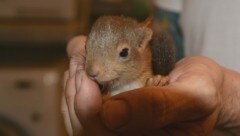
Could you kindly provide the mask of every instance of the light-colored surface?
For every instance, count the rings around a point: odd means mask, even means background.
[[[240,15],[239,17],[240,10],[239,6],[240,2],[239,0],[233,0],[229,1],[223,0],[185,0],[184,3],[181,19],[181,23],[184,35],[185,47],[185,52],[187,56],[196,55],[202,55],[207,56],[213,59],[222,65],[240,72],[240,65],[239,61],[240,55],[240,26],[239,28],[240,20]]]
[[[209,57],[213,59],[222,65],[240,72],[240,65],[239,61],[240,55],[240,26],[239,28],[240,20],[240,15],[239,17],[240,10],[239,6],[240,2],[239,0],[232,0],[228,1],[224,0],[177,0],[176,2],[173,0],[154,0],[159,3],[157,6],[161,7],[160,3],[164,9],[176,11],[177,8],[182,6],[182,9],[180,22],[184,37],[184,42],[185,52],[187,56],[198,55],[203,55]]]
[[[176,12],[181,12],[182,8],[182,5],[184,0],[154,0],[154,2],[156,6],[166,10],[168,10]]]

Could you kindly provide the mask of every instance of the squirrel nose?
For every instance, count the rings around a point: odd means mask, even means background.
[[[88,75],[92,77],[92,78],[96,78],[99,74],[99,70],[98,69],[93,67],[94,68],[91,68],[87,69],[87,71]]]

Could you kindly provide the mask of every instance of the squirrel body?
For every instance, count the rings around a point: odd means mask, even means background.
[[[151,20],[147,19],[146,21],[140,23],[133,19],[128,17],[118,16],[104,16],[97,19],[92,28],[86,43],[86,65],[85,63],[87,74],[103,86],[103,90],[107,92],[111,96],[122,92],[138,88],[145,86],[147,79],[148,79],[154,76],[154,74],[167,75],[173,67],[174,63],[173,58],[175,58],[173,48],[168,45],[164,45],[164,48],[163,48],[158,45],[159,40],[152,40],[153,32],[149,25],[151,24]],[[150,44],[155,44],[158,44],[156,48]],[[158,68],[153,68],[154,66],[161,67],[158,71]],[[154,59],[156,55],[158,56],[157,59]],[[166,58],[158,58],[160,57],[165,57]]]

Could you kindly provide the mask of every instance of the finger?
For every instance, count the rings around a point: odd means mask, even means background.
[[[82,68],[82,69],[84,68],[85,56],[85,48],[86,36],[81,35],[79,36],[78,36],[74,38],[68,43],[67,47],[67,51],[68,55],[70,58],[70,63],[69,70],[70,76],[71,78],[74,74],[75,75],[77,67],[79,64]]]
[[[64,94],[62,97],[61,104],[61,110],[63,117],[64,122],[66,130],[68,135],[71,136],[73,135],[73,130],[71,122],[69,113],[66,101]]]
[[[79,55],[75,55],[71,57],[69,67],[69,71],[70,77],[71,77],[76,74],[77,69],[84,69],[85,67],[85,56],[78,54]]]
[[[70,118],[71,126],[72,124],[73,133],[75,134],[79,133],[82,129],[82,126],[79,121],[76,115],[75,109],[74,108],[74,104],[76,92],[75,77],[75,76],[71,77],[70,77],[67,82],[65,92],[65,96],[66,102],[68,109]]]
[[[69,77],[69,71],[67,71],[69,70],[65,71],[62,79],[62,86],[63,90],[65,90],[67,81]]]
[[[104,103],[103,108],[102,114],[102,118],[104,122],[110,129],[120,131],[126,131],[130,130],[135,131],[143,130],[146,131],[156,129],[165,126],[174,122],[185,121],[191,119],[195,119],[200,116],[206,115],[206,112],[203,103],[193,96],[189,96],[189,95],[180,91],[176,91],[167,85],[166,87],[153,87],[143,88],[136,90],[130,91],[117,95],[113,97],[109,100]]]
[[[61,102],[61,111],[63,116],[64,122],[66,129],[67,132],[69,136],[73,135],[73,131],[72,133],[73,130],[72,125],[70,119],[69,111],[67,105],[65,97],[65,93],[63,91]],[[68,78],[69,78],[69,73],[67,70],[64,74],[62,85],[63,85],[63,90],[65,90]]]
[[[69,74],[71,79],[74,75],[75,76],[78,65],[81,65],[79,64],[84,65],[83,62],[84,64],[84,60],[78,60],[78,58],[72,58],[70,59],[69,68]]]
[[[77,91],[75,103],[76,104],[75,108],[80,118],[84,120],[90,118],[97,115],[95,114],[101,110],[102,99],[101,101],[101,94],[97,84],[95,82],[88,78],[88,77],[85,71],[83,70],[79,70],[76,74],[76,85]]]
[[[108,131],[101,121],[100,119],[100,115],[99,114],[102,108],[102,97],[98,86],[95,82],[88,78],[88,77],[85,71],[81,70],[79,70],[76,75],[77,89],[78,87],[77,92],[75,99],[75,109],[78,117],[84,127],[84,134],[86,135],[93,136],[101,134],[101,135],[108,136],[112,135],[112,133]],[[82,83],[79,86],[78,83]]]

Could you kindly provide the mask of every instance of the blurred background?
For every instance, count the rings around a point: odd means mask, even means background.
[[[60,110],[61,82],[62,75],[68,66],[68,59],[65,50],[67,42],[73,37],[80,34],[88,34],[91,26],[97,17],[104,15],[121,15],[130,16],[143,21],[152,11],[151,2],[143,0],[20,0],[0,0],[0,136],[65,136],[66,134],[62,119]]]

